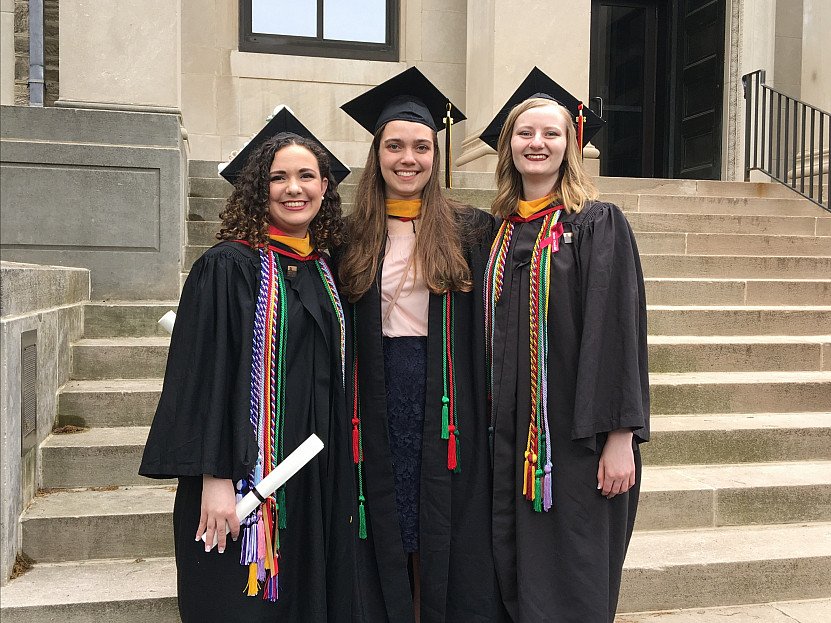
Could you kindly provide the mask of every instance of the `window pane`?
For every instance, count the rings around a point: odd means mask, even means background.
[[[327,39],[379,43],[386,43],[386,0],[324,0],[324,38]]]
[[[257,33],[313,37],[317,37],[317,0],[252,0],[252,32]]]

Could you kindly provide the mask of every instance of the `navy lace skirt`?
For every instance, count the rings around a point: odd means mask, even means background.
[[[427,352],[427,337],[409,337],[383,338],[388,428],[398,515],[404,551],[410,553],[419,551],[419,501],[422,433],[424,414]]]

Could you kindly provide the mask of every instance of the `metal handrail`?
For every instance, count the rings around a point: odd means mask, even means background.
[[[829,175],[829,164],[828,155],[831,142],[831,114],[787,95],[765,84],[765,70],[759,70],[742,76],[745,104],[745,181],[749,181],[751,170],[759,170],[830,212],[828,185]]]

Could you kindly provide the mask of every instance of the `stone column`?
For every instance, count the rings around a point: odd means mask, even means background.
[[[831,39],[828,35],[831,28],[831,4],[826,0],[803,0],[802,66],[801,71],[801,99],[806,102],[826,111],[831,111],[831,69],[828,62],[831,57]]]
[[[59,106],[178,112],[180,105],[181,44],[181,2],[167,0],[62,0],[60,4],[60,95]]]
[[[528,73],[535,65],[584,102],[588,102],[591,12],[591,0],[469,0],[467,10],[467,76],[465,138],[456,165],[469,170],[493,171],[496,160],[493,150],[479,140],[478,136]],[[597,154],[597,149],[586,149],[586,157]]]
[[[14,101],[14,72],[15,68],[14,47],[14,0],[0,0],[0,105],[12,105]]]

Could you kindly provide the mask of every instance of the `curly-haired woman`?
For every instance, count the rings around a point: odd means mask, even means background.
[[[221,242],[206,252],[194,265],[183,288],[161,396],[139,473],[156,478],[178,477],[174,521],[179,607],[182,621],[346,621],[349,617],[352,551],[350,525],[354,501],[348,455],[348,421],[344,413],[344,359],[345,321],[328,262],[319,250],[340,243],[342,232],[340,199],[326,152],[315,140],[283,132],[240,154],[245,160],[222,216]],[[246,493],[313,432],[323,440],[325,449],[239,525],[235,512],[236,497]]]

